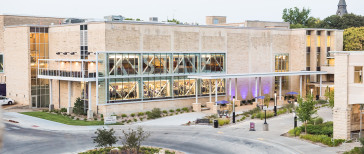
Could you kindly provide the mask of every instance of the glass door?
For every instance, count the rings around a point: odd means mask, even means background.
[[[32,107],[37,108],[37,96],[31,96]]]

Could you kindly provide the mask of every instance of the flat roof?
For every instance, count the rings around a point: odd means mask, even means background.
[[[189,75],[188,78],[197,79],[219,79],[224,78],[228,79],[235,78],[241,78],[260,77],[265,77],[284,76],[290,76],[309,75],[316,75],[327,74],[327,72],[325,71],[297,71],[293,72],[275,72],[257,73],[253,73],[235,74],[228,74],[204,75]]]

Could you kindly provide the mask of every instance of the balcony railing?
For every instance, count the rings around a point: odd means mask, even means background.
[[[62,59],[39,59],[38,62],[38,78],[52,79],[67,80],[73,80],[77,81],[90,80],[90,79],[94,80],[96,77],[96,61],[94,60],[82,60],[78,59],[76,60],[70,59],[66,60]]]

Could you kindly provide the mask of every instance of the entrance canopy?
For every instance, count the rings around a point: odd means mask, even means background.
[[[327,72],[323,71],[297,71],[295,72],[276,72],[258,73],[253,73],[235,74],[224,74],[200,75],[192,75],[188,76],[188,78],[199,79],[220,79],[224,78],[228,79],[237,78],[241,78],[260,77],[265,77],[284,76],[296,76],[315,75],[320,75],[327,74]]]

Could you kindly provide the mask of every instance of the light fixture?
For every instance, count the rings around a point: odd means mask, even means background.
[[[63,52],[63,55],[67,55],[68,52]]]
[[[70,52],[71,55],[73,55],[78,52]]]
[[[56,52],[57,55],[60,55],[62,53],[60,52]]]
[[[89,55],[94,52],[87,52],[87,55]]]

